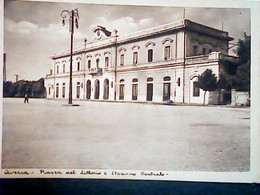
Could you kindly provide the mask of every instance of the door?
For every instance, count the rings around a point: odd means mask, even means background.
[[[89,99],[90,99],[91,95],[91,82],[89,79],[87,82],[87,89],[86,98]]]
[[[76,97],[76,98],[80,98],[80,86],[77,86]]]
[[[124,100],[124,84],[120,84],[120,89],[119,98],[120,100]]]
[[[96,80],[95,85],[95,97],[93,98],[98,99],[99,99],[99,96],[100,84],[99,80]]]
[[[153,97],[153,84],[147,84],[147,101],[152,101]]]
[[[170,100],[170,83],[164,83],[163,90],[163,101],[167,101]]]
[[[136,84],[132,84],[132,100],[137,100],[138,92],[138,85]]]
[[[103,94],[104,92],[103,99],[108,99],[109,95],[109,80],[107,79],[105,79],[104,84],[104,90]]]

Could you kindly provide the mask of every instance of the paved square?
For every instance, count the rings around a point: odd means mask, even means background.
[[[39,99],[30,99],[30,104],[24,104],[22,99],[3,99],[3,129],[2,168],[78,168],[95,169],[99,168],[110,169],[186,171],[249,171],[250,132],[249,119],[250,112],[248,108],[205,107],[199,106],[172,106],[148,104],[120,103],[92,102],[83,101],[77,102],[81,105],[77,107],[64,106],[68,101],[63,101]]]

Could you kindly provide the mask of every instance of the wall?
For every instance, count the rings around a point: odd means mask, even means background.
[[[205,35],[199,33],[193,32],[188,31],[187,34],[187,56],[193,56],[193,46],[198,46],[198,54],[196,55],[202,55],[203,53],[202,51],[204,47],[206,49],[206,53],[208,54],[210,49],[213,51],[219,51],[225,54],[228,54],[228,50],[227,45],[228,47],[228,42],[224,40],[219,39]]]
[[[234,89],[232,89],[231,92],[231,105],[236,106],[248,106],[250,105],[249,98],[249,93],[245,91],[237,91]]]

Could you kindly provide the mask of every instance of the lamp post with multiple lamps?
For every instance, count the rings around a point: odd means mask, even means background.
[[[63,20],[62,21],[63,27],[65,24],[65,18],[68,17],[69,17],[69,21],[71,37],[70,57],[70,72],[69,89],[69,97],[68,104],[71,104],[72,106],[72,66],[73,48],[73,43],[74,25],[78,30],[78,24],[79,16],[78,9],[73,9],[75,10],[67,11],[69,10],[64,10],[61,12],[61,16]]]

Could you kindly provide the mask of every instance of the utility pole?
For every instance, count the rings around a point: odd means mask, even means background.
[[[15,74],[16,82],[20,79],[18,78],[22,78],[17,74]]]
[[[3,81],[6,82],[6,53],[4,53],[3,60]]]
[[[68,15],[70,18],[69,17],[70,27],[71,39],[70,54],[70,71],[69,88],[69,97],[68,104],[72,104],[72,67],[73,49],[73,42],[74,26],[75,23],[75,26],[78,30],[78,22],[79,18],[78,9],[75,9],[70,11],[66,10],[63,10],[61,13],[61,17],[63,18],[62,23],[64,27],[65,23],[65,19]]]

